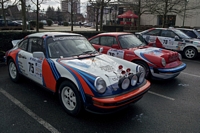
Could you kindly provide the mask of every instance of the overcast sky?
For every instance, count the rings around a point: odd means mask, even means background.
[[[46,12],[46,9],[50,6],[55,8],[55,10],[56,10],[58,6],[61,10],[60,1],[61,0],[51,0],[53,1],[46,2],[43,4],[41,4],[41,8],[43,11],[43,8]],[[80,0],[81,2],[81,13],[85,13],[86,11],[86,10],[85,6],[88,0]]]

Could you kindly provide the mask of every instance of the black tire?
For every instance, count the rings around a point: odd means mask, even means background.
[[[193,47],[187,47],[184,49],[184,53],[183,53],[186,58],[189,59],[195,59],[197,55],[197,50]]]
[[[134,63],[135,63],[142,66],[144,68],[146,80],[147,79],[151,78],[151,73],[148,65],[143,61],[134,61]]]
[[[79,92],[77,88],[74,84],[69,81],[64,81],[64,83],[63,81],[59,87],[59,91],[58,93],[60,102],[63,107],[67,113],[73,116],[78,116],[82,110],[82,100]]]
[[[8,69],[9,75],[12,81],[16,83],[18,83],[20,80],[20,75],[17,68],[15,63],[13,59],[10,59],[8,62]]]

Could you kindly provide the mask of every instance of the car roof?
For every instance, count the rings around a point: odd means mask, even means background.
[[[127,34],[131,34],[133,33],[125,32],[104,32],[106,33],[101,33],[97,35],[114,35],[115,36]]]
[[[72,36],[76,35],[77,37],[77,35],[82,36],[82,35],[74,33],[70,33],[60,32],[41,32],[37,33],[34,33],[27,36],[30,37],[37,37],[50,36],[54,36],[65,35],[69,35],[67,36],[71,35],[69,36],[73,35]]]
[[[175,29],[184,30],[192,30],[192,31],[196,29],[184,28],[177,28]]]

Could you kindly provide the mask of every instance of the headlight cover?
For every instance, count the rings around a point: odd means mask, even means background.
[[[138,82],[141,83],[144,81],[145,77],[145,74],[146,73],[142,72],[138,74],[139,79]]]
[[[161,62],[164,67],[166,66],[166,62],[164,58],[163,59],[162,57]]]
[[[94,85],[97,91],[98,92],[100,93],[104,93],[106,90],[106,82],[104,81],[105,80],[100,77],[97,77],[95,80]]]
[[[178,53],[179,60],[181,61],[182,59],[182,57],[180,53]]]
[[[128,88],[130,84],[130,82],[129,78],[125,77],[124,77],[120,79],[119,84],[120,88],[124,90]]]
[[[138,80],[138,76],[136,75],[132,75],[130,76],[129,77],[130,81],[132,86],[135,86],[137,84]]]

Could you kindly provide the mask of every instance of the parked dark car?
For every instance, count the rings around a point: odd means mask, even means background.
[[[21,26],[21,24],[16,22],[14,22],[10,20],[6,20],[7,22],[7,26]],[[5,26],[5,21],[2,19],[0,19],[0,26]]]
[[[185,28],[176,28],[180,30],[192,38],[196,38],[200,39],[200,34],[197,30],[193,29]]]

